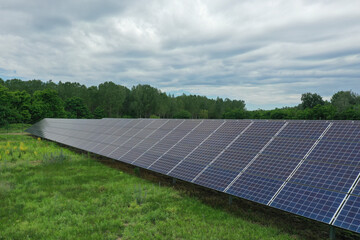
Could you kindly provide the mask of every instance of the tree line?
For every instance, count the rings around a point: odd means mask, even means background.
[[[315,93],[308,93],[302,94],[301,103],[297,106],[271,110],[263,110],[247,111],[243,100],[234,100],[218,98],[210,99],[204,96],[194,95],[187,95],[175,96],[167,94],[149,85],[140,85],[134,86],[130,89],[112,82],[105,82],[98,85],[89,87],[75,82],[55,83],[51,81],[44,82],[40,80],[33,80],[25,81],[17,79],[4,80],[0,79],[0,125],[11,123],[33,123],[45,118],[101,118],[105,117],[116,118],[122,117],[143,118],[203,118],[218,119],[222,118],[233,119],[242,119],[246,118],[257,119],[360,119],[360,96],[352,91],[340,91],[333,95],[330,101],[324,101],[322,97]]]

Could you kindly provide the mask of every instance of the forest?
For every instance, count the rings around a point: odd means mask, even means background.
[[[64,82],[55,83],[51,80],[46,82],[35,80],[24,81],[19,79],[4,80],[0,78],[0,126],[15,123],[34,123],[44,118],[101,118],[105,117],[116,118],[170,118],[249,119],[294,119],[315,120],[319,119],[328,120],[332,119],[339,120],[360,120],[360,95],[351,91],[340,91],[334,94],[330,101],[325,101],[318,93],[304,93],[301,97],[301,103],[294,107],[277,108],[272,110],[261,110],[247,111],[244,100],[234,100],[218,98],[210,99],[204,96],[194,95],[187,95],[175,96],[167,94],[149,85],[140,85],[134,86],[130,89],[112,82],[105,82],[98,85],[89,87],[75,82]]]

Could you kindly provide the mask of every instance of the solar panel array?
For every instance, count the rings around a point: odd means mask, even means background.
[[[27,130],[31,134],[83,150],[101,155],[170,176],[276,208],[322,222],[360,233],[360,121],[280,121],[258,120],[195,120],[163,119],[102,119],[98,120],[52,119],[44,119]]]

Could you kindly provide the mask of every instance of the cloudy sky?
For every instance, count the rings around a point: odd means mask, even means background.
[[[0,77],[4,79],[16,78],[61,81],[76,81],[88,86],[110,81],[129,87],[139,84],[149,84],[166,92],[177,94],[184,93],[245,100],[248,109],[269,108],[297,105],[300,101],[301,93],[315,92],[327,98],[339,90],[352,90],[360,94],[360,0],[270,0],[225,0],[211,1],[185,0],[177,1],[115,0],[89,1],[75,0],[50,1],[44,0],[0,0]]]

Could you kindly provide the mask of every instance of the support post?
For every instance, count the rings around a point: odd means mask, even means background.
[[[233,204],[232,203],[232,197],[233,196],[229,195],[229,205]]]
[[[135,167],[134,170],[135,175],[139,177],[141,176],[141,172],[139,167]]]
[[[336,239],[335,234],[335,230],[334,226],[330,225],[330,229],[329,236],[330,240],[335,240]]]
[[[176,183],[176,178],[172,178],[172,184],[175,185]]]

